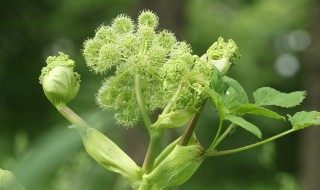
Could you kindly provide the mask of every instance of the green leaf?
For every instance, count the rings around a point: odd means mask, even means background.
[[[304,111],[303,111],[295,113],[293,116],[288,115],[290,121],[293,127],[293,129],[298,130],[303,128],[308,127],[312,125],[320,125],[320,112],[314,111],[308,112]]]
[[[239,103],[241,104],[245,104],[249,103],[248,97],[245,91],[241,85],[235,80],[229,77],[225,76],[223,77],[223,81],[229,85],[231,87],[235,89],[237,94]]]
[[[232,115],[227,115],[225,119],[228,120],[233,123],[243,128],[257,136],[257,137],[261,139],[262,137],[261,131],[260,131],[258,127],[257,127],[253,124],[240,117]]]
[[[276,119],[281,119],[285,120],[285,117],[282,116],[275,112],[265,108],[256,106],[257,105],[251,104],[246,104],[238,106],[237,111],[237,112],[239,115],[248,114],[262,115],[263,116]]]
[[[298,105],[304,100],[306,93],[305,91],[298,91],[290,93],[283,93],[269,87],[263,87],[258,89],[253,93],[253,95],[255,100],[255,104],[258,106],[273,105],[287,108],[296,106]]]
[[[214,69],[213,72],[211,79],[211,89],[212,89],[219,94],[224,94],[228,87],[228,84],[223,81],[223,77],[224,78],[222,74],[220,73],[218,69]]]
[[[226,92],[224,96],[222,96],[222,99],[224,104],[228,111],[226,112],[229,114],[235,114],[238,106],[239,104],[238,96],[237,92],[234,88],[230,87]]]
[[[228,110],[225,105],[221,96],[216,92],[212,89],[208,88],[205,89],[207,90],[205,90],[207,94],[210,98],[212,102],[216,108],[218,112],[220,117],[222,118],[220,119],[224,119],[225,115],[228,111]]]

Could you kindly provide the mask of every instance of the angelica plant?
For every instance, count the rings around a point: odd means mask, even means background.
[[[57,56],[50,56],[47,60],[47,66],[43,68],[40,79],[45,95],[65,118],[74,124],[80,135],[87,153],[98,163],[108,170],[121,174],[129,183],[134,190],[164,190],[179,186],[187,181],[197,170],[203,160],[250,149],[311,125],[320,125],[320,112],[314,111],[307,112],[303,111],[293,115],[283,116],[264,106],[276,106],[287,108],[299,105],[305,97],[306,92],[302,91],[287,93],[283,93],[268,87],[259,88],[253,94],[254,102],[250,103],[244,88],[234,79],[227,76],[228,71],[235,65],[240,57],[238,48],[233,40],[225,40],[221,37],[208,48],[204,55],[194,55],[189,44],[177,40],[174,34],[167,30],[158,30],[159,19],[156,14],[149,10],[141,11],[136,23],[129,17],[123,14],[114,19],[110,25],[102,25],[96,31],[95,36],[84,41],[83,54],[89,70],[96,74],[105,76],[101,86],[96,95],[96,101],[100,108],[113,112],[117,124],[128,128],[137,126],[146,129],[149,135],[149,144],[143,165],[139,166],[119,147],[105,135],[93,128],[67,106],[68,102],[75,98],[79,90],[81,76],[74,71],[75,63],[68,55],[61,53]],[[280,120],[289,120],[293,128],[282,133],[250,145],[229,150],[218,151],[217,147],[234,128],[242,128],[262,140],[262,133],[258,127],[243,117],[247,114],[253,114]],[[210,127],[216,127],[217,131],[209,147],[203,147],[197,138],[194,131],[202,109],[206,103],[210,103],[216,110],[219,116],[219,125]],[[177,127],[184,127],[185,129],[181,136],[161,151],[159,146],[165,130]],[[162,110],[153,121],[150,116],[156,114],[155,110]]]

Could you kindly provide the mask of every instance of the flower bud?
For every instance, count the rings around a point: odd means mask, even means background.
[[[231,66],[235,65],[238,60],[240,56],[238,48],[234,41],[230,39],[226,43],[222,37],[220,37],[217,42],[214,43],[207,51],[206,55],[203,56],[202,59],[207,59],[223,74],[224,74],[230,70]]]
[[[170,128],[183,126],[189,122],[192,117],[196,112],[195,110],[187,109],[182,109],[184,110],[179,110],[162,115],[159,115],[157,122],[154,125],[155,127]]]
[[[100,132],[92,128],[77,128],[80,134],[84,145],[87,152],[95,161],[105,168],[109,170],[114,172],[119,173],[128,180],[134,190],[139,186],[142,177],[141,170],[131,158],[124,152],[112,141]]]
[[[150,11],[146,10],[147,11],[142,11],[139,16],[138,19],[139,26],[148,26],[154,28],[156,28],[157,27],[159,23],[159,19],[157,15]]]
[[[163,190],[172,188],[180,185],[186,182],[196,171],[201,164],[205,157],[204,151],[200,145],[195,143],[191,145],[185,146],[176,145],[174,149],[170,152],[168,156],[161,161],[160,164],[155,167],[150,174],[143,175],[143,180],[140,189],[157,190]]]
[[[65,105],[76,96],[79,90],[80,84],[80,75],[73,71],[74,65],[74,61],[70,60],[67,55],[60,53],[60,56],[54,57],[48,57],[47,62],[48,66],[43,68],[40,78],[40,84],[42,84],[44,92],[48,99],[57,107],[63,105]]]
[[[4,170],[0,169],[0,189],[3,190],[25,190],[25,188],[17,181],[15,177],[10,171],[6,170]]]
[[[134,28],[135,27],[133,22],[131,18],[125,15],[119,15],[118,17],[113,20],[112,26],[117,32],[122,33],[129,33],[133,32]]]

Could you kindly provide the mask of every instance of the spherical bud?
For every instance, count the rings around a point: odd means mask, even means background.
[[[101,71],[101,65],[99,65],[98,59],[100,51],[102,45],[100,41],[98,40],[93,39],[89,39],[85,41],[84,45],[83,54],[86,61],[87,66],[96,73],[102,73],[104,72],[103,68]]]
[[[133,22],[131,18],[125,15],[119,15],[118,17],[113,20],[112,26],[115,30],[121,34],[124,33],[130,33],[134,31],[134,27],[135,27]]]
[[[176,38],[173,33],[170,32],[166,30],[164,30],[157,34],[157,35],[156,39],[159,44],[159,45],[163,47],[169,51],[170,51],[172,47],[176,42],[177,41]]]
[[[156,34],[155,35],[155,31],[152,27],[146,26],[140,26],[138,29],[136,34],[139,40],[142,44],[146,44],[147,46],[148,47],[149,47],[151,43],[154,39]]]
[[[127,57],[138,54],[139,48],[141,45],[141,43],[135,34],[129,33],[123,35],[117,39],[117,45],[119,49],[124,57]]]
[[[118,64],[120,64],[121,60],[121,55],[119,49],[116,45],[110,43],[106,43],[108,44],[103,45],[100,50],[98,59],[98,63],[96,66],[96,70],[99,70],[100,73],[107,71],[112,67]]]
[[[107,26],[100,26],[97,30],[95,36],[95,40],[98,40],[102,42],[100,43],[108,43],[115,42],[116,38],[116,32],[114,28]]]
[[[80,84],[80,75],[73,71],[74,65],[74,61],[68,58],[68,56],[61,53],[60,52],[60,56],[54,57],[48,57],[47,62],[48,66],[42,69],[42,73],[40,77],[40,83],[42,84],[44,92],[48,99],[57,107],[63,105],[65,105],[76,96],[79,90]]]
[[[150,47],[150,48],[147,52],[147,60],[148,60],[150,65],[155,66],[161,66],[165,63],[166,59],[167,53],[166,49],[158,45],[154,45]]]
[[[148,26],[152,28],[156,28],[157,27],[159,23],[159,19],[157,15],[151,11],[147,10],[141,12],[138,18],[138,22],[139,26]]]

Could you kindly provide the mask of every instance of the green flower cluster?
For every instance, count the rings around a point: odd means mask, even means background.
[[[88,67],[96,74],[104,74],[113,70],[114,74],[105,79],[97,94],[96,101],[104,109],[109,109],[115,112],[115,117],[118,123],[125,126],[133,126],[140,120],[141,114],[137,103],[135,89],[135,76],[139,75],[141,82],[140,86],[145,106],[147,112],[151,113],[157,109],[165,109],[165,115],[180,110],[190,110],[197,111],[205,98],[204,87],[209,85],[211,76],[216,67],[209,61],[205,59],[201,59],[197,56],[193,55],[190,46],[184,42],[178,42],[173,34],[166,30],[156,31],[159,22],[157,15],[150,11],[146,10],[139,15],[137,25],[132,19],[125,15],[121,15],[113,20],[111,26],[102,26],[98,28],[94,37],[85,41],[83,53]]]

